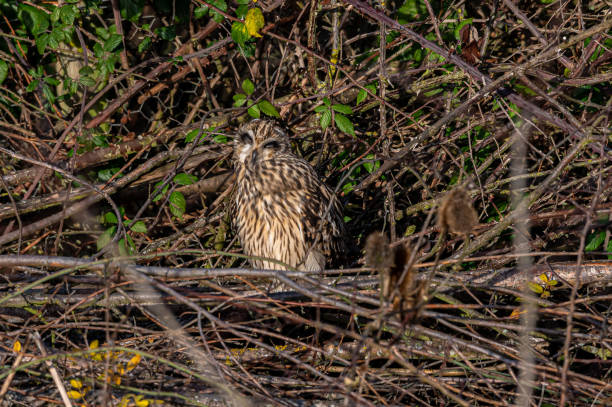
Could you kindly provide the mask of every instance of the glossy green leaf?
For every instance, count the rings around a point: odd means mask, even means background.
[[[322,129],[325,130],[330,125],[331,121],[331,110],[327,109],[321,114],[320,124]]]
[[[604,243],[606,234],[604,230],[600,232],[595,234],[590,235],[588,239],[590,239],[585,247],[585,251],[588,252],[597,250]]]
[[[249,79],[245,79],[242,83],[242,88],[246,95],[249,95],[253,94],[255,87],[255,86],[251,80]]]
[[[184,196],[181,192],[177,191],[173,191],[169,198],[169,207],[172,214],[180,219],[185,212],[186,208],[186,201]]]
[[[104,224],[116,224],[119,222],[115,213],[109,211],[104,214],[102,220]]]
[[[190,174],[184,173],[179,173],[181,174],[177,174],[174,178],[173,181],[179,185],[190,185],[195,183],[199,179],[195,176]]]
[[[5,60],[0,60],[0,84],[2,84],[6,78],[8,74],[8,65]]]
[[[353,125],[351,121],[345,116],[339,113],[338,113],[334,115],[334,120],[335,122],[337,127],[343,132],[350,135],[355,136],[355,133]]]
[[[352,109],[348,106],[343,104],[334,104],[333,106],[332,104],[332,109],[337,112],[349,115],[353,113]]]
[[[267,100],[263,100],[258,103],[258,106],[261,112],[269,116],[277,118],[281,118],[278,112],[274,106],[269,102]]]
[[[142,221],[137,221],[130,225],[130,230],[131,230],[138,233],[147,233],[147,229],[146,224]]]
[[[98,250],[100,250],[107,246],[112,240],[113,237],[116,231],[116,226],[112,226],[104,231],[98,238],[96,242],[97,251]]]
[[[117,34],[112,34],[105,42],[103,46],[103,49],[108,52],[111,52],[117,48],[122,42],[122,36]]]
[[[247,100],[247,98],[245,94],[241,94],[241,93],[233,96],[234,103],[233,104],[234,107],[239,107],[245,104]]]
[[[260,118],[261,115],[259,107],[257,105],[253,105],[247,111],[250,116],[254,118]]]
[[[231,36],[232,40],[241,46],[244,46],[246,41],[250,38],[250,36],[244,23],[242,22],[233,22],[231,30]]]

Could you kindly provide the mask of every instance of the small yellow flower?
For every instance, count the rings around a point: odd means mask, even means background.
[[[20,342],[21,341],[16,340],[13,345],[13,350],[16,354],[17,353],[21,352],[22,346]]]

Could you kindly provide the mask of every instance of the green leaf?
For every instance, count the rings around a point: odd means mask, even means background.
[[[332,106],[333,110],[337,112],[349,115],[353,113],[352,109],[348,106],[343,104],[335,104],[333,105]]]
[[[328,110],[325,110],[321,116],[320,124],[322,129],[325,130],[330,125],[331,121],[331,110],[327,109]]]
[[[360,104],[366,99],[368,95],[367,93],[364,89],[360,89],[357,96],[356,101],[356,105],[358,105]]]
[[[605,231],[598,232],[600,233],[590,235],[589,237],[589,241],[585,248],[585,251],[588,252],[597,250],[603,243],[605,241],[605,237],[606,235]]]
[[[331,102],[329,98],[328,97],[324,97],[323,99],[323,103],[327,106],[329,107],[331,106]]]
[[[56,86],[60,84],[60,81],[53,77],[46,77],[43,79],[45,83],[50,84],[48,85]]]
[[[149,49],[152,43],[152,38],[148,36],[142,40],[138,46],[138,52],[141,53]]]
[[[185,137],[185,141],[188,143],[192,142],[199,133],[199,129],[194,129],[187,133]]]
[[[129,249],[126,246],[124,237],[118,241],[118,251],[120,256],[127,256],[131,253],[129,253]]]
[[[49,26],[49,15],[43,11],[35,7],[29,5],[23,4],[19,4],[20,9],[18,13],[19,18],[35,37],[47,30]]]
[[[113,212],[106,212],[103,216],[102,223],[107,224],[117,224],[118,222],[118,220],[116,214]]]
[[[118,34],[112,34],[105,42],[103,46],[103,49],[107,52],[111,52],[117,48],[122,42],[122,36]]]
[[[244,23],[240,22],[235,22],[232,24],[231,35],[232,39],[238,44],[244,48],[245,43],[250,37],[250,36]]]
[[[217,143],[223,144],[228,142],[228,138],[224,135],[222,134],[218,134],[213,137],[213,141],[214,141]]]
[[[169,188],[169,185],[165,185],[162,189],[160,193],[153,198],[152,202],[156,202],[160,200],[167,192]],[[161,182],[160,182],[155,185],[155,191],[161,184]]]
[[[317,113],[321,113],[329,109],[330,108],[324,105],[319,105],[313,110]]]
[[[90,66],[85,66],[79,69],[79,75],[85,76],[87,75],[91,75],[95,72],[94,71]]]
[[[77,14],[77,10],[75,6],[73,5],[65,4],[67,5],[62,6],[60,10],[60,17],[62,21],[65,25],[73,25],[75,19]]]
[[[42,88],[44,96],[50,104],[53,104],[55,101],[56,97],[54,93],[51,89],[47,84],[44,84]]]
[[[106,135],[103,135],[97,134],[92,137],[92,141],[95,146],[100,147],[108,147],[108,143]]]
[[[262,100],[257,104],[262,113],[272,117],[280,118],[280,116],[278,112],[274,106],[269,102],[266,100]]]
[[[5,60],[0,60],[0,84],[2,84],[6,78],[8,74],[8,65]]]
[[[147,228],[144,222],[142,221],[137,221],[130,225],[130,230],[131,230],[138,233],[147,233]]]
[[[239,19],[244,19],[249,9],[249,8],[247,4],[241,4],[243,5],[238,6],[235,11],[236,17]]]
[[[252,105],[247,111],[250,116],[254,118],[259,118],[261,114],[260,115],[260,110],[258,106],[256,105]]]
[[[163,40],[170,41],[174,40],[176,36],[176,27],[174,26],[163,26],[165,27],[160,27],[154,30],[155,33],[160,36]]]
[[[372,83],[366,86],[365,85],[365,89],[360,89],[359,92],[357,96],[356,105],[358,105],[364,101],[367,97],[368,95],[368,91],[367,93],[366,89],[370,91],[371,93],[375,94],[376,92],[376,83]]]
[[[343,132],[350,135],[355,136],[355,133],[353,125],[351,121],[345,116],[339,113],[334,115],[334,120],[335,122],[337,127]]]
[[[209,9],[209,7],[205,5],[201,5],[203,6],[198,6],[194,11],[194,15],[196,19],[199,19],[203,17],[208,13]]]
[[[227,12],[227,3],[223,0],[215,0],[209,3],[215,6],[215,7],[224,12]],[[213,9],[209,9],[211,10],[209,12],[215,22],[220,23],[224,20],[224,16]]]
[[[242,83],[242,88],[246,94],[246,95],[250,95],[253,94],[255,86],[254,85],[252,81],[248,79],[245,79]]]
[[[351,181],[344,185],[343,185],[342,189],[344,194],[347,194],[353,190],[356,183],[355,181]]]
[[[96,242],[97,251],[98,250],[100,250],[107,246],[111,241],[116,231],[116,226],[112,226],[104,231],[98,238]]]
[[[26,91],[29,92],[31,92],[35,90],[38,86],[39,82],[39,80],[34,80],[26,87]]]
[[[234,103],[233,104],[234,107],[239,107],[245,104],[247,100],[247,96],[245,94],[241,94],[241,93],[233,96]]]
[[[169,201],[170,205],[169,206],[171,213],[178,218],[181,218],[185,212],[186,208],[186,201],[184,195],[177,191],[175,191],[170,194]]]
[[[107,181],[115,174],[121,169],[117,167],[112,167],[110,168],[103,169],[99,171],[98,172],[98,178],[102,181]]]
[[[37,37],[35,41],[37,50],[39,54],[43,54],[49,42],[50,37],[48,33],[43,33]]]
[[[132,22],[137,22],[137,21],[141,14],[144,6],[145,0],[119,0],[119,7],[121,11],[121,16],[126,19]]]
[[[190,185],[195,183],[198,179],[197,177],[190,174],[184,173],[179,173],[181,174],[177,174],[174,178],[173,181],[179,185]]]
[[[96,83],[96,81],[92,78],[88,76],[80,76],[78,82],[82,85],[89,88],[94,87]]]

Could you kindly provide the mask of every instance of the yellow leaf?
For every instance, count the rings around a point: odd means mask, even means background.
[[[538,294],[540,294],[545,290],[539,284],[532,282],[528,282],[528,285],[530,289],[534,292]]]
[[[81,389],[83,386],[82,382],[80,380],[72,379],[70,381],[71,386],[76,389]]]
[[[509,318],[514,319],[518,319],[520,315],[520,314],[525,313],[525,310],[523,309],[517,308],[515,309],[514,309],[509,317]]]
[[[124,395],[118,404],[117,407],[128,407],[128,406],[130,402],[131,395]]]
[[[16,340],[13,345],[13,350],[15,353],[19,353],[21,351],[22,347],[21,343],[17,340]]]
[[[132,370],[138,365],[141,360],[141,356],[138,354],[137,354],[131,358],[128,363],[126,367],[127,371],[131,371]]]
[[[83,397],[83,395],[79,392],[75,390],[71,390],[67,392],[68,397],[72,399],[78,399]]]
[[[263,15],[259,8],[253,8],[248,10],[245,20],[245,24],[248,32],[251,36],[258,37],[262,36],[257,32],[262,28],[263,28],[265,23]]]
[[[112,380],[112,382],[116,385],[120,385],[121,383],[121,376],[115,375],[113,375]]]
[[[134,401],[137,407],[147,407],[149,404],[149,400],[145,399],[144,400],[142,395],[139,395],[134,398]]]
[[[90,349],[95,349],[99,347],[99,342],[97,339],[93,341],[90,344]]]
[[[544,273],[543,273],[539,276],[540,280],[541,280],[545,283],[546,283],[550,280],[548,280],[548,276]]]

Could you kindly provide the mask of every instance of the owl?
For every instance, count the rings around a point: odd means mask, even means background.
[[[233,160],[237,183],[234,198],[233,224],[245,254],[251,257],[252,266],[258,269],[287,270],[286,266],[269,260],[277,260],[290,267],[305,271],[319,271],[324,269],[327,261],[342,250],[344,233],[341,205],[334,193],[319,178],[311,164],[292,153],[287,134],[271,121],[257,119],[241,127],[235,136]]]

